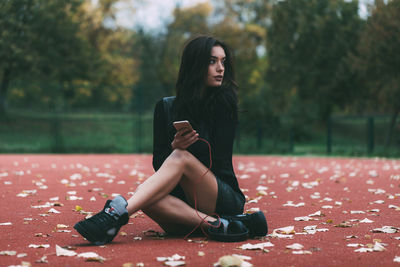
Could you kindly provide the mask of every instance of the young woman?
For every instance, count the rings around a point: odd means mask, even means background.
[[[267,235],[267,223],[262,212],[242,215],[245,199],[239,187],[232,165],[232,151],[237,119],[237,99],[236,94],[237,86],[235,82],[231,53],[224,43],[210,36],[200,36],[189,41],[183,51],[178,79],[176,84],[177,96],[162,99],[156,105],[154,115],[153,167],[157,171],[138,187],[134,195],[127,201],[121,196],[107,201],[103,210],[90,218],[77,223],[74,228],[89,241],[98,245],[111,242],[123,225],[127,223],[130,215],[141,210],[161,226],[168,234],[179,235],[186,235],[201,224],[202,229],[210,238],[220,241],[241,241],[249,237]],[[173,121],[188,120],[194,129],[186,128],[176,131],[173,126]]]

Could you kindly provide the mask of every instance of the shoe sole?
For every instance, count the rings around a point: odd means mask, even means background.
[[[221,242],[239,242],[247,240],[248,234],[248,232],[244,233],[235,235],[231,234],[222,234],[208,233],[208,234],[213,240]]]
[[[222,218],[221,219],[220,224],[222,225],[217,228],[208,228],[207,233],[208,231],[208,236],[212,238],[214,240],[222,242],[237,242],[244,241],[248,238],[249,232],[248,228],[241,222],[239,221],[235,222],[231,222]],[[228,232],[230,231],[234,231],[237,233]],[[223,229],[220,228],[223,227]]]
[[[95,245],[103,245],[107,243],[108,242],[103,241],[99,241],[91,235],[88,230],[79,223],[81,222],[79,222],[75,224],[74,228],[77,232],[91,243],[92,243]]]
[[[265,236],[268,232],[268,227],[266,219],[264,214],[260,211],[257,212],[252,214],[251,215],[252,219],[251,221],[257,222],[252,228],[256,230],[249,233],[251,238],[261,236]]]

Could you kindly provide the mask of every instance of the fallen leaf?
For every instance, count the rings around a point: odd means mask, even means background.
[[[310,217],[322,217],[326,215],[322,214],[322,212],[320,211],[318,211],[312,214],[307,215]]]
[[[42,257],[38,260],[34,261],[37,263],[48,263],[47,258],[47,256],[44,256]]]
[[[371,231],[371,232],[376,233],[397,233],[398,231],[399,230],[395,227],[391,226],[384,226],[381,228],[376,228],[372,230]]]
[[[352,227],[352,226],[348,221],[344,221],[344,222],[339,223],[341,224],[335,225],[335,227],[345,228]]]
[[[312,252],[307,250],[294,250],[293,249],[292,254],[312,254]]]
[[[358,252],[362,253],[367,252],[373,252],[373,249],[371,248],[363,248],[365,247],[358,249],[354,250],[354,252]]]
[[[304,248],[304,246],[298,243],[295,243],[291,245],[287,245],[286,248],[296,250],[300,250]]]
[[[295,233],[294,228],[294,226],[288,226],[286,227],[285,227],[274,229],[273,233],[274,232],[280,234],[293,234]]]
[[[13,256],[17,254],[17,252],[15,251],[11,251],[8,250],[4,251],[0,251],[0,255]]]
[[[53,208],[51,208],[51,209],[46,212],[49,213],[53,213],[57,214],[62,213]]]
[[[400,207],[398,206],[393,205],[389,205],[388,208],[398,210],[396,211],[400,211]]]
[[[364,219],[359,222],[362,223],[373,223],[374,221],[367,219],[369,218],[364,218]]]
[[[346,245],[348,246],[346,247],[363,247],[364,245],[363,244],[355,243],[350,243]]]
[[[35,244],[31,244],[27,247],[32,248],[48,248],[51,246],[48,244],[41,244],[37,245]]]
[[[319,219],[315,219],[307,216],[304,216],[300,217],[295,217],[294,220],[297,221],[308,221],[313,220],[317,220]]]
[[[349,212],[352,214],[363,214],[366,212],[362,211],[353,210]]]
[[[86,253],[81,253],[77,255],[77,257],[81,257],[86,259],[86,261],[93,261],[102,262],[106,259],[102,257],[97,254],[98,253],[92,252],[84,252]]]
[[[185,256],[180,256],[179,254],[175,254],[169,257],[159,257],[155,258],[158,259],[156,260],[161,262],[166,261],[171,261],[184,260],[185,258]]]
[[[59,256],[76,256],[77,254],[76,252],[66,249],[63,248],[57,245],[56,246],[56,255]]]
[[[243,250],[262,250],[268,247],[272,247],[275,245],[269,242],[263,242],[265,243],[249,244],[251,243],[243,244],[242,246],[238,247]]]
[[[254,207],[249,209],[248,209],[244,212],[248,214],[254,213],[260,211],[260,209],[256,207]]]
[[[382,243],[376,242],[375,241],[373,248],[374,251],[384,251],[386,250],[383,245]]]
[[[80,206],[78,205],[77,205],[75,207],[75,211],[80,211],[84,209]]]
[[[220,257],[217,263],[214,264],[215,267],[249,267],[253,266],[251,263],[245,262],[242,258],[237,255],[225,255],[227,256]]]
[[[288,202],[282,205],[284,206],[297,207],[301,207],[306,205],[305,204],[304,202],[299,202],[301,203],[294,204],[293,201],[286,201]]]
[[[171,266],[182,266],[186,264],[184,260],[185,260],[185,256],[180,256],[179,254],[175,254],[170,257],[157,257],[156,260],[162,262],[164,262],[164,265]]]
[[[164,239],[166,235],[165,233],[154,231],[156,230],[145,230],[147,231],[143,231],[143,233],[146,237],[150,237],[154,239]]]
[[[365,247],[359,249],[353,250],[356,252],[364,253],[365,252],[381,252],[386,250],[383,245],[382,243],[376,242],[371,246],[366,248],[363,248]]]
[[[317,229],[317,225],[310,225],[312,226],[307,226],[303,228],[303,231],[307,233],[308,234],[315,234],[317,232],[325,232],[329,230],[330,229],[324,228]]]

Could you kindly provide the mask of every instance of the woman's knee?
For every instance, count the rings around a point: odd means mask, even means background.
[[[170,160],[177,162],[179,164],[186,166],[194,157],[191,153],[186,150],[176,149],[169,155]]]

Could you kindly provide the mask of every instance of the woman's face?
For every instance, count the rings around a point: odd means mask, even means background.
[[[206,85],[212,87],[214,87],[221,86],[223,80],[225,67],[224,66],[225,59],[226,57],[224,49],[220,46],[214,46],[211,51],[211,55],[209,63],[208,71],[206,81]]]

